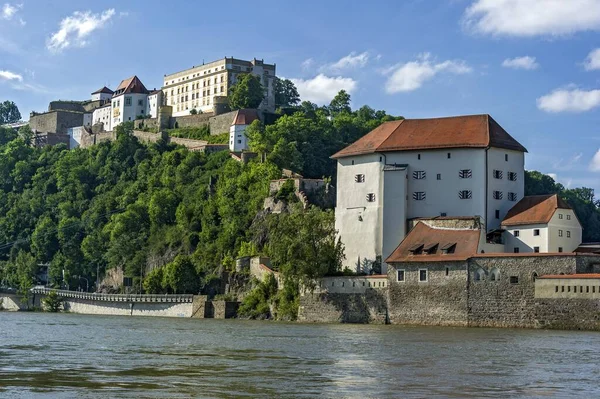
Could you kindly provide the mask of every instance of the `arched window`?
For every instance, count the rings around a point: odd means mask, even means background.
[[[475,273],[475,281],[478,281],[485,280],[485,274],[484,270],[480,268]]]
[[[500,276],[500,273],[498,269],[496,268],[492,268],[490,274],[490,280],[493,281],[498,281]]]
[[[537,272],[535,271],[534,271],[531,276],[532,280],[533,281],[535,282],[538,276]]]

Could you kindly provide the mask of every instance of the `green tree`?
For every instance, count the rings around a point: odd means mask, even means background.
[[[0,103],[0,125],[5,124],[17,122],[21,119],[21,115],[18,108],[14,102],[8,100]]]
[[[296,87],[292,81],[288,79],[281,79],[275,76],[274,81],[275,103],[275,108],[286,107],[292,107],[297,106],[300,102],[300,97]]]
[[[59,312],[63,306],[63,298],[61,298],[55,290],[52,290],[44,297],[43,302],[46,311],[51,312]]]
[[[166,265],[163,274],[163,280],[162,287],[172,293],[187,294],[197,294],[199,287],[199,277],[195,269],[195,267],[190,257],[185,255],[178,255],[173,261]]]
[[[333,115],[338,114],[343,112],[350,113],[351,111],[350,103],[351,99],[350,95],[344,90],[340,90],[332,100],[329,106],[329,110]]]
[[[230,95],[228,96],[230,108],[233,110],[248,108],[258,108],[265,96],[264,89],[258,76],[251,74],[240,74],[237,81],[232,87]]]
[[[164,287],[163,289],[164,269],[161,267],[153,269],[150,273],[148,273],[143,282],[143,286],[145,293],[150,294],[161,294],[165,292]]]
[[[33,143],[34,135],[34,134],[29,125],[25,125],[21,127],[20,127],[18,131],[18,135],[26,144],[30,145]]]

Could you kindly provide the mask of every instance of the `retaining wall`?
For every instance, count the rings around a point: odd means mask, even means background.
[[[173,317],[192,317],[193,313],[193,302],[183,303],[146,303],[124,302],[102,302],[83,299],[69,299],[64,301],[64,310],[74,313],[104,315],[150,316]]]
[[[387,290],[368,289],[364,294],[351,294],[306,292],[301,294],[298,315],[298,321],[302,322],[325,323],[362,323],[385,324],[387,316],[386,296]]]

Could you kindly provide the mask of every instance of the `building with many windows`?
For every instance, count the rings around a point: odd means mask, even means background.
[[[346,260],[344,266],[356,271],[365,261],[382,263],[383,273],[386,268],[385,261],[407,234],[407,220],[417,218],[464,216],[479,216],[484,234],[499,229],[508,211],[524,197],[524,154],[527,150],[511,136],[489,114],[429,119],[410,119],[386,122],[357,141],[332,156],[337,162],[337,187],[336,228],[345,247]]]
[[[265,90],[265,98],[259,108],[273,111],[275,103],[274,80],[276,73],[276,64],[266,64],[261,60],[255,59],[248,61],[225,57],[219,60],[193,67],[189,69],[164,76],[164,84],[162,88],[164,96],[164,105],[173,106],[173,116],[180,116],[189,115],[192,109],[204,112],[211,112],[216,101],[221,97],[227,97],[230,89],[236,82],[239,74],[251,73],[261,78],[261,82]]]

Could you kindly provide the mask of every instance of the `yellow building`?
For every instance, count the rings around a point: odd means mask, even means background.
[[[261,60],[254,59],[247,61],[226,57],[222,59],[164,76],[164,84],[162,88],[164,95],[164,104],[173,107],[173,116],[189,115],[192,109],[204,112],[212,112],[215,101],[219,101],[219,97],[227,97],[230,89],[236,83],[238,74],[251,73],[261,78],[261,82],[266,91],[265,98],[259,107],[273,112],[275,104],[274,79],[276,75],[276,64],[266,64]]]

